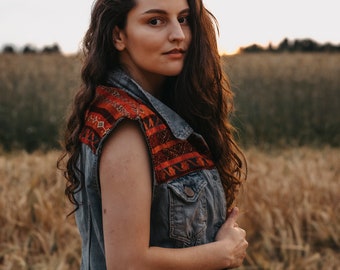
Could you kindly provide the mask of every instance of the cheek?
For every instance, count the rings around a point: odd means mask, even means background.
[[[156,55],[160,54],[162,51],[162,47],[164,43],[159,40],[161,39],[155,39],[155,37],[142,36],[137,38],[137,36],[134,40],[130,40],[130,47],[129,49],[131,54],[138,58],[143,58],[143,61],[145,61],[145,57],[149,58],[149,59]]]

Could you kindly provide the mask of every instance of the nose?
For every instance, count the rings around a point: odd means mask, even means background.
[[[176,22],[172,23],[171,26],[169,34],[169,39],[171,42],[178,41],[183,41],[185,39],[185,35],[183,29],[182,30],[182,26],[176,19]]]

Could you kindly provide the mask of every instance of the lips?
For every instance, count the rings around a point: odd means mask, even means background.
[[[182,49],[180,49],[176,48],[176,49],[171,50],[163,54],[183,54],[186,52]]]

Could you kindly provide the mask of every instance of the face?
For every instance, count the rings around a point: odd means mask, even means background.
[[[121,63],[128,71],[132,77],[144,87],[153,87],[147,84],[156,83],[163,80],[168,76],[175,76],[179,74],[183,67],[185,56],[191,41],[191,32],[188,21],[190,12],[188,4],[186,0],[136,0],[136,6],[128,13],[126,27],[123,29],[116,28],[114,34],[114,43],[117,49],[120,53],[120,59]]]

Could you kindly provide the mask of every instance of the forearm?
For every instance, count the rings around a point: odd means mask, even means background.
[[[219,241],[207,244],[193,247],[175,249],[171,248],[149,247],[141,258],[135,261],[134,266],[130,269],[145,269],[151,270],[155,269],[160,270],[192,270],[190,269],[197,270],[202,269],[206,270],[223,269],[228,266],[227,254],[221,251],[226,250]]]

